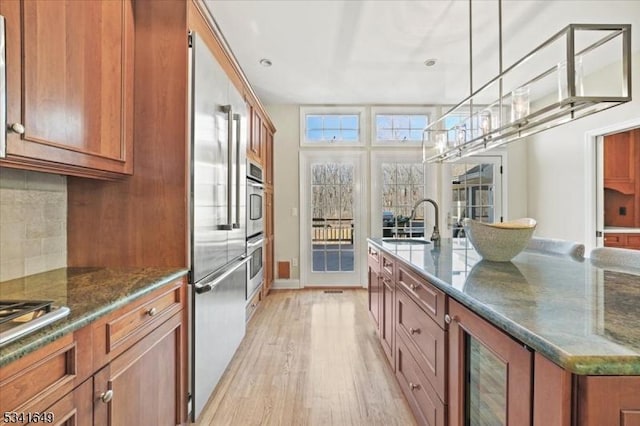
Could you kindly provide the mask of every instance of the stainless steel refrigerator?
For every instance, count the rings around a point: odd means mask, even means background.
[[[246,181],[247,107],[242,97],[232,84],[204,41],[195,32],[190,37],[190,63],[191,175],[191,239],[190,303],[191,317],[190,336],[191,408],[194,421],[198,417],[245,334],[245,296],[247,275],[246,232]]]

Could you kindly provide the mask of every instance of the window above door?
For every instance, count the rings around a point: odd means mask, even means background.
[[[365,145],[366,138],[364,131],[366,124],[365,108],[358,106],[330,107],[311,106],[307,107],[300,107],[300,145],[308,147],[352,147]]]

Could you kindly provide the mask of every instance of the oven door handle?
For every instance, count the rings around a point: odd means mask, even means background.
[[[259,239],[260,240],[249,242],[248,240],[247,244],[247,248],[252,248],[257,247],[263,245],[264,241],[264,237],[263,237]]]
[[[251,255],[243,258],[234,266],[220,275],[210,282],[205,284],[195,284],[195,293],[200,294],[206,293],[211,291],[223,281],[227,278],[243,265],[247,263],[252,259]]]
[[[260,183],[258,183],[248,180],[247,183],[250,186],[260,189],[264,189],[264,185]]]

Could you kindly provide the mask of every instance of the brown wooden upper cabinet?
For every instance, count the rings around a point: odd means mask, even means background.
[[[257,108],[250,106],[251,118],[251,128],[249,144],[248,157],[260,164],[262,164],[262,152],[263,130],[263,121],[261,117]]]
[[[624,194],[633,194],[635,191],[635,182],[637,178],[638,168],[637,147],[640,142],[640,129],[636,129],[604,137],[604,187],[615,190]]]
[[[74,175],[110,179],[133,173],[133,100],[134,26],[131,0],[105,1],[15,1],[0,2],[0,12],[6,19],[7,98],[8,104],[7,118],[8,128],[6,157],[0,160],[1,165]]]

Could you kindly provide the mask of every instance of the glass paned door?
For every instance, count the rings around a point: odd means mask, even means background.
[[[312,242],[312,272],[354,272],[354,199],[354,165],[329,162],[311,164],[312,220],[311,226]]]
[[[464,217],[488,223],[500,222],[502,218],[501,211],[501,157],[480,157],[472,158],[450,164],[451,200],[451,207],[449,211],[449,224],[452,230],[452,238],[461,238],[465,236],[462,224]]]
[[[363,210],[362,192],[364,175],[362,172],[364,155],[360,153],[343,153],[339,155],[325,151],[306,151],[301,154],[301,191],[300,196],[301,210],[301,286],[361,286],[364,279],[361,275],[360,259],[362,240],[366,238],[360,217]]]

